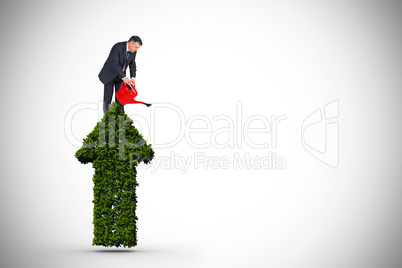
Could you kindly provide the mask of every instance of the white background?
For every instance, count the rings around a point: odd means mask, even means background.
[[[401,66],[401,6],[385,1],[236,1],[152,1],[38,1],[32,2],[4,1],[0,4],[1,56],[1,260],[1,267],[216,267],[401,267],[401,256],[400,138]],[[191,167],[183,174],[176,168],[138,170],[138,246],[131,249],[109,249],[92,246],[92,166],[80,164],[74,157],[78,142],[92,130],[99,118],[96,110],[81,111],[65,124],[76,104],[94,108],[103,99],[103,86],[97,76],[114,43],[127,40],[131,35],[139,35],[144,43],[137,54],[137,99],[158,104],[167,103],[179,108],[186,117],[183,123],[170,110],[156,115],[154,142],[167,143],[192,116],[202,115],[211,120],[216,115],[226,115],[236,120],[237,102],[241,101],[243,118],[261,114],[266,117],[287,115],[278,127],[276,148],[255,149],[243,144],[234,148],[193,148],[185,138],[170,148],[155,148],[156,158],[169,156],[171,152],[184,157],[192,157],[199,151],[208,156],[231,156],[235,153],[263,156],[270,150],[286,158],[286,170],[258,169],[199,169]],[[301,144],[301,125],[309,115],[332,101],[339,101],[339,166],[334,168],[312,157]],[[130,117],[150,119],[150,109],[143,106],[125,106]],[[194,142],[205,142],[209,134],[194,135]],[[150,134],[152,129],[143,128],[142,132]],[[261,141],[270,139],[258,133]],[[67,133],[74,133],[76,140],[72,140]]]

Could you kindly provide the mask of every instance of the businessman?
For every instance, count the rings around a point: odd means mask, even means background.
[[[104,101],[103,110],[104,112],[108,109],[112,99],[113,91],[117,92],[123,82],[126,83],[133,83],[135,86],[136,66],[135,59],[137,51],[142,45],[142,40],[137,36],[133,36],[126,42],[120,42],[116,44],[112,47],[111,51],[103,67],[98,76],[100,80],[104,85]],[[115,100],[123,111],[124,113],[124,107],[115,97]],[[126,74],[126,71],[129,66],[130,72],[129,78]]]

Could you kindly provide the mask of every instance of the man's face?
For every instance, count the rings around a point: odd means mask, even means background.
[[[128,47],[129,51],[133,53],[134,52],[138,50],[141,46],[138,42],[135,42],[135,43],[132,41],[131,40],[128,44]]]

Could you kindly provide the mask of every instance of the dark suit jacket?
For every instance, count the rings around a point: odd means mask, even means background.
[[[100,80],[103,84],[107,84],[111,82],[114,78],[119,77],[117,78],[123,79],[126,75],[123,70],[126,58],[127,48],[127,42],[119,42],[112,47],[110,54],[98,76]],[[136,67],[135,58],[137,52],[129,54],[128,62],[128,66],[130,69],[130,77],[128,78],[134,77],[135,79],[136,73]]]

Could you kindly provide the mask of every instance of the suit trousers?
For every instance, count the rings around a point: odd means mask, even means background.
[[[109,105],[111,104],[113,93],[114,90],[116,94],[116,92],[120,89],[121,84],[123,81],[117,77],[107,84],[104,84],[104,97],[103,110],[104,112],[109,109]],[[115,102],[117,102],[124,113],[124,105],[121,104],[115,96]]]

